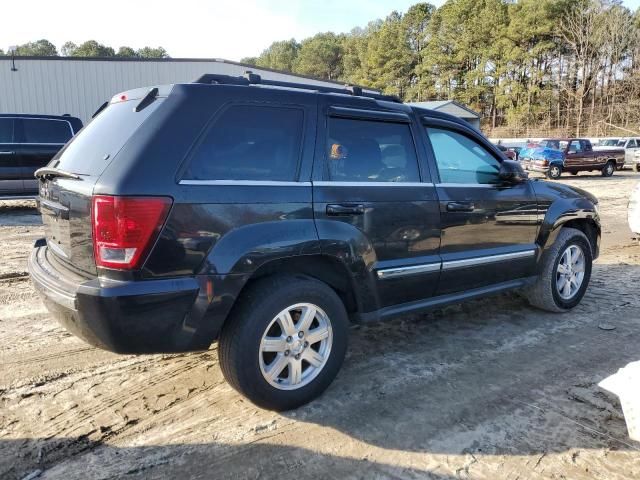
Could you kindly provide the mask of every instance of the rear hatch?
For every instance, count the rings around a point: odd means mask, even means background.
[[[136,89],[116,95],[52,160],[46,168],[39,170],[39,203],[44,225],[47,244],[55,256],[55,260],[77,272],[91,276],[97,273],[94,257],[92,237],[91,206],[94,187],[102,174],[111,164],[117,163],[117,155],[142,124],[157,110],[170,90],[171,86],[148,89]]]

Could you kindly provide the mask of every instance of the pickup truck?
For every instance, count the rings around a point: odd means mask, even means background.
[[[608,150],[614,148],[621,149],[625,154],[624,167],[634,168],[635,162],[634,163],[636,153],[640,153],[640,138],[634,137],[627,137],[625,138],[613,138],[601,140],[599,144],[593,146],[593,150],[598,151]]]
[[[581,171],[599,171],[604,176],[608,177],[613,175],[614,171],[623,167],[626,155],[622,149],[616,148],[595,151],[588,139],[569,138],[565,139],[555,139],[546,139],[534,144],[530,144],[520,152],[520,160],[526,170],[544,173],[550,179],[558,179],[565,170],[574,175]]]

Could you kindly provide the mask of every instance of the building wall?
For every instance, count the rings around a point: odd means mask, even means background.
[[[118,92],[139,87],[176,83],[188,83],[206,73],[241,75],[248,69],[268,79],[337,87],[335,83],[275,72],[219,60],[176,60],[170,61],[94,60],[57,58],[51,59],[37,59],[15,58],[16,71],[11,71],[11,57],[0,57],[0,113],[24,113],[62,115],[66,113],[78,117],[86,124],[98,107]]]

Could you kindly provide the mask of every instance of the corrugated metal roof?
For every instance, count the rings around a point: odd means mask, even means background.
[[[118,92],[144,86],[191,82],[205,73],[213,73],[240,76],[248,69],[266,79],[335,87],[337,83],[314,78],[300,76],[218,59],[134,59],[55,57],[15,57],[16,71],[12,71],[12,57],[0,57],[0,113],[18,113],[59,115],[68,113],[87,122],[98,107]]]

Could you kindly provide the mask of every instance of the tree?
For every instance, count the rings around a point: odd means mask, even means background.
[[[293,72],[331,80],[338,80],[342,74],[343,37],[330,32],[325,33],[320,33],[303,41],[300,45],[299,51],[294,63]]]
[[[600,69],[603,67],[603,58],[606,33],[606,18],[603,11],[603,4],[598,0],[583,0],[564,16],[561,25],[561,33],[575,59],[575,75],[567,91],[575,100],[575,135],[580,136],[585,102],[595,87]]]
[[[70,56],[79,57],[111,57],[115,56],[115,52],[113,48],[101,44],[94,40],[88,40],[81,44],[71,51]]]
[[[56,47],[52,43],[45,39],[41,39],[36,41],[26,43],[22,45],[17,46],[15,51],[15,55],[20,56],[57,56],[58,54]]]
[[[121,46],[118,50],[116,54],[117,57],[126,57],[124,58],[136,57],[138,56],[136,52],[133,48],[126,46]]]
[[[254,64],[257,66],[290,72],[293,71],[294,66],[298,53],[300,49],[300,45],[293,39],[274,42],[257,57]]]
[[[71,41],[66,41],[61,48],[61,55],[64,56],[73,56],[73,54],[78,47],[75,43]]]
[[[137,50],[136,55],[141,58],[170,58],[168,52],[162,47],[152,47],[146,46]]]
[[[245,58],[241,58],[240,63],[246,64],[249,65],[257,66],[258,57],[243,57]]]

